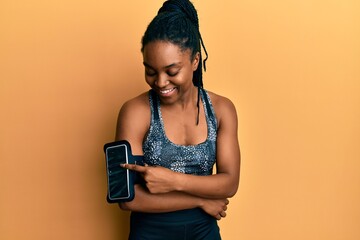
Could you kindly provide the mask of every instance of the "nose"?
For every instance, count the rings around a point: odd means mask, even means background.
[[[157,87],[162,88],[166,87],[169,83],[168,79],[167,81],[167,76],[165,75],[159,74],[155,82],[155,83]]]

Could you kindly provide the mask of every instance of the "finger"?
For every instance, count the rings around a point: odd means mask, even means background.
[[[134,164],[120,164],[121,167],[131,170],[138,172],[143,173],[146,171],[146,167]]]
[[[222,215],[218,214],[214,217],[218,220],[221,220],[221,216]]]
[[[226,217],[226,213],[227,212],[223,211],[218,214],[222,217]]]
[[[156,165],[149,165],[145,163],[144,166],[147,167],[151,167],[154,168],[158,166]]]

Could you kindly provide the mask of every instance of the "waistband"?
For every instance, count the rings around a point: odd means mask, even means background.
[[[180,223],[182,222],[187,223],[201,221],[212,219],[212,217],[199,208],[195,208],[193,209],[189,209],[163,213],[151,213],[133,212],[131,213],[131,217],[133,221],[138,221],[136,220],[145,221],[157,222]]]

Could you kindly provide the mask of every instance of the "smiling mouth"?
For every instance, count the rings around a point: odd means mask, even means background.
[[[169,94],[175,90],[176,89],[174,86],[174,88],[163,90],[159,90],[160,94],[165,95]]]

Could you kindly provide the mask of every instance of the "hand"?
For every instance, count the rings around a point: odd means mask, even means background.
[[[226,216],[227,205],[229,204],[229,200],[227,199],[203,199],[203,201],[201,205],[201,207],[204,211],[218,220]]]
[[[144,166],[133,164],[121,164],[121,167],[134,171],[135,171],[141,174],[145,182],[147,187],[150,192],[155,194],[160,193],[165,193],[170,192],[175,190],[174,184],[174,180],[176,173],[166,168],[159,166],[150,166],[146,165]]]

